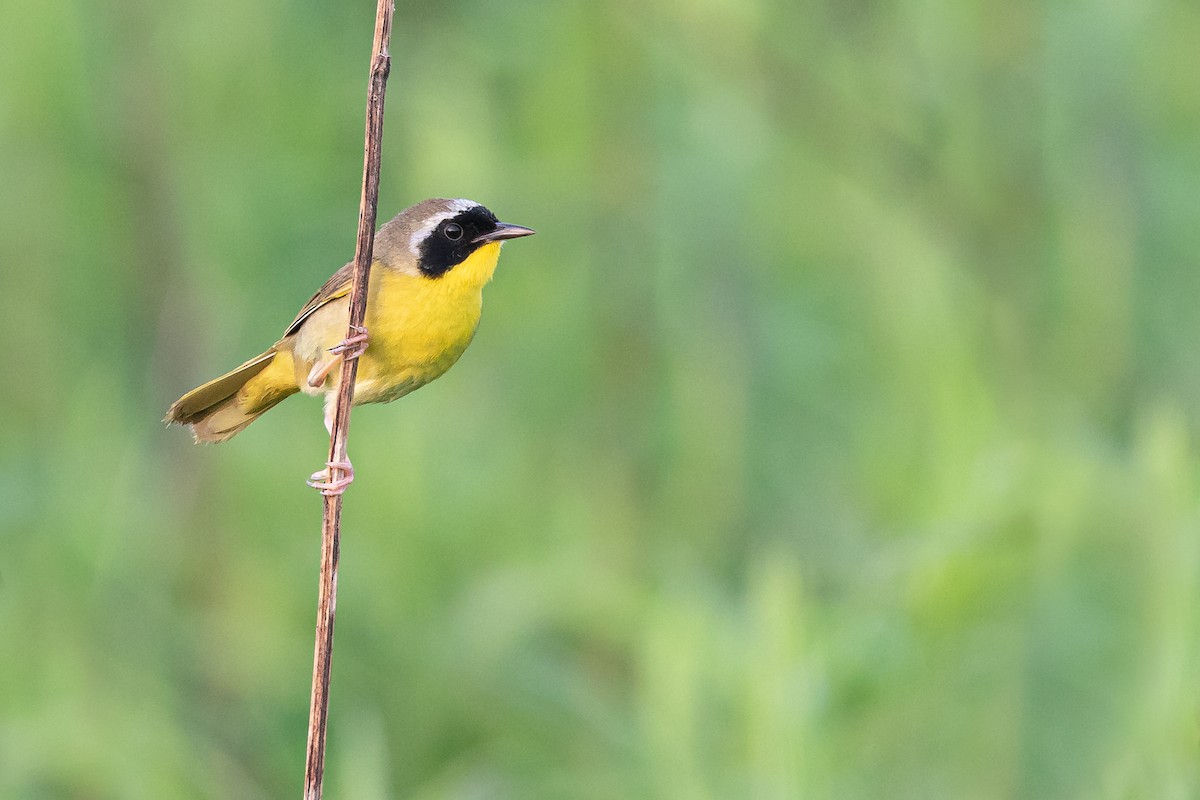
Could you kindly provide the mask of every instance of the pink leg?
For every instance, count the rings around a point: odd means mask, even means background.
[[[320,386],[334,367],[342,361],[358,358],[365,350],[369,341],[368,331],[365,327],[354,326],[355,333],[330,350],[336,357],[322,364],[315,366],[308,377],[308,383],[314,387]],[[326,461],[327,469],[314,473],[306,484],[328,496],[341,495],[354,479],[354,471],[351,463],[348,459],[344,461]],[[334,409],[334,397],[331,393],[326,399],[325,416],[325,426],[331,435]]]
[[[316,388],[322,385],[330,373],[345,360],[352,360],[359,357],[367,348],[369,341],[368,331],[365,327],[357,326],[353,329],[357,332],[329,350],[335,357],[314,365],[307,378],[307,382],[311,387]]]
[[[320,387],[324,382],[326,378],[332,370],[342,362],[341,357],[335,357],[314,365],[307,378],[307,383],[314,388]]]
[[[307,482],[307,485],[318,490],[322,494],[328,496],[341,495],[354,479],[354,471],[350,460],[339,462],[331,461],[327,462],[327,469],[314,473]],[[338,476],[339,471],[344,474]]]
[[[368,346],[369,338],[367,328],[360,326],[356,326],[352,329],[355,331],[354,335],[348,337],[336,346],[330,349],[330,352],[341,356],[346,360],[351,360],[360,356]]]
[[[324,407],[324,425],[329,435],[332,437],[334,417],[336,409],[336,395],[331,393],[326,396]]]

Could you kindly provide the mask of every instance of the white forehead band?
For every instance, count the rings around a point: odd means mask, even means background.
[[[434,215],[423,225],[411,235],[409,245],[410,252],[415,256],[419,256],[419,244],[434,230],[443,222],[456,216],[460,213],[467,211],[480,205],[473,201],[465,199],[455,199],[448,202],[449,210]]]

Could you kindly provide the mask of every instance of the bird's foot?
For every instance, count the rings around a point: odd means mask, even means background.
[[[331,353],[339,355],[345,360],[352,360],[359,357],[367,348],[369,341],[368,330],[362,326],[353,326],[354,334],[346,338],[336,346],[330,349]]]
[[[329,350],[335,356],[324,361],[314,364],[307,378],[308,385],[314,388],[322,386],[329,374],[344,361],[356,359],[366,350],[369,340],[367,329],[361,326],[354,326],[355,334],[347,338]]]
[[[319,491],[322,495],[331,496],[341,495],[354,479],[354,471],[350,460],[344,461],[328,461],[326,469],[313,473],[307,481],[307,485]]]

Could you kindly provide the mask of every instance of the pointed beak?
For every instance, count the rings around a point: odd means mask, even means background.
[[[472,240],[472,244],[501,241],[532,235],[536,232],[529,228],[517,225],[505,223],[498,223],[496,229],[487,233],[481,235]]]

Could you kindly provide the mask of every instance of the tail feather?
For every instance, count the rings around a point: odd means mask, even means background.
[[[290,351],[277,351],[272,348],[231,371],[192,390],[175,402],[168,411],[164,422],[189,426],[197,443],[225,441],[241,431],[263,413],[299,389],[296,384]]]

